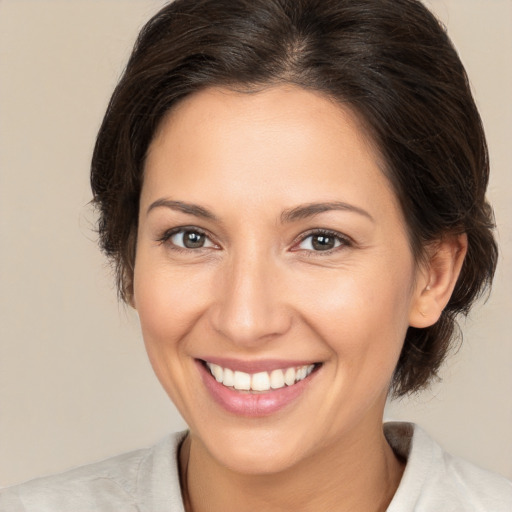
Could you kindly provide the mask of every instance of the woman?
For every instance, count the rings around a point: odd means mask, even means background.
[[[420,429],[405,423],[382,426],[383,406],[390,391],[397,397],[425,388],[435,375],[450,345],[456,314],[468,312],[473,301],[492,280],[496,261],[492,214],[485,198],[488,175],[487,151],[481,124],[462,65],[443,30],[422,4],[411,0],[249,0],[237,2],[176,0],[145,26],[106,113],[93,156],[91,183],[100,214],[100,244],[116,265],[120,295],[138,311],[148,355],[158,378],[191,429],[152,448],[6,491],[0,503],[4,510],[305,510],[508,510],[512,502],[511,483],[447,455]]]

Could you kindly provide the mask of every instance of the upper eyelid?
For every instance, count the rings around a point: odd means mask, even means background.
[[[293,246],[311,236],[318,235],[330,235],[335,237],[344,242],[349,244],[353,244],[354,242],[351,237],[337,231],[328,229],[316,228],[312,229],[302,233],[298,236],[297,236],[293,242]]]
[[[181,232],[190,231],[197,232],[204,235],[210,239],[214,243],[218,243],[214,241],[214,237],[206,230],[197,226],[186,225],[188,226],[179,226],[162,231],[164,232],[159,236],[157,237],[157,241],[164,242],[170,239],[174,235]]]

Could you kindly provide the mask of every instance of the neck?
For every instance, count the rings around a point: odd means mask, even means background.
[[[291,510],[295,512],[310,512],[321,510],[331,510],[357,512],[382,512],[386,510],[400,482],[404,466],[395,456],[384,437],[381,424],[370,432],[363,432],[359,429],[330,445],[326,445],[322,451],[296,465],[278,473],[258,475],[237,473],[217,463],[198,439],[192,436],[188,437],[180,453],[180,467],[183,478],[184,501],[187,512],[247,512],[257,510],[272,512]]]

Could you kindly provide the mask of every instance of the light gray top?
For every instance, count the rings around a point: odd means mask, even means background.
[[[0,512],[184,512],[179,481],[177,459],[178,447],[187,432],[183,432],[169,436],[153,447],[128,453],[57,475],[38,479],[0,491]],[[463,460],[449,455],[419,427],[408,423],[386,423],[384,427],[386,436],[396,453],[407,459],[407,465],[399,487],[389,507],[387,512],[512,512],[512,483],[504,478],[479,468]]]

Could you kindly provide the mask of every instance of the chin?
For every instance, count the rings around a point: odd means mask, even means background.
[[[259,439],[252,443],[247,443],[243,444],[235,442],[225,450],[219,450],[220,446],[213,447],[211,450],[216,452],[211,454],[220,462],[231,471],[239,474],[254,475],[269,475],[283,472],[291,468],[296,465],[300,458],[300,454],[297,450],[296,446],[291,447],[285,446],[282,442],[263,439]]]

